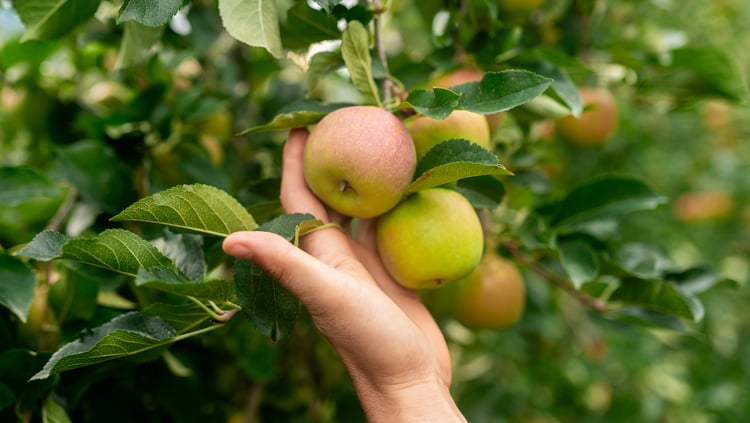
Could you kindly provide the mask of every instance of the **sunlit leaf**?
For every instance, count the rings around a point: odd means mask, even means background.
[[[130,312],[119,316],[105,324],[96,328],[84,330],[78,339],[64,345],[54,353],[43,369],[33,376],[31,380],[43,379],[58,373],[115,359],[133,355],[165,345],[173,342],[177,334],[174,328],[158,317],[148,316],[139,312]]]
[[[380,97],[379,92],[372,75],[372,60],[370,54],[370,44],[369,33],[361,23],[357,21],[351,21],[347,26],[343,34],[341,51],[343,58],[353,83],[355,87],[371,101],[375,104],[380,105]]]
[[[94,266],[133,276],[137,275],[140,269],[149,269],[157,267],[163,267],[178,272],[173,263],[150,243],[132,232],[121,229],[111,229],[103,232],[97,236],[71,239],[62,247],[62,258],[71,259]]]
[[[26,31],[23,37],[24,40],[35,39],[55,39],[67,34],[80,24],[90,19],[95,14],[101,0],[16,0],[12,4],[26,27]]]
[[[161,26],[167,24],[175,14],[179,11],[183,4],[183,0],[160,0],[155,2],[146,0],[124,0],[118,14],[118,23],[134,20],[146,26],[155,27]]]
[[[273,57],[280,58],[283,53],[279,25],[277,6],[275,0],[219,0],[218,5],[222,22],[225,28],[230,35],[240,41],[251,46],[265,48]]]
[[[465,140],[455,139],[442,142],[430,149],[419,162],[415,171],[416,179],[406,188],[406,194],[460,180],[466,178],[487,175],[507,175],[512,174],[502,165],[494,154],[478,145]]]
[[[314,100],[299,100],[281,109],[271,122],[263,125],[250,128],[240,133],[241,135],[251,133],[303,127],[316,123],[329,113],[340,108],[353,105],[344,103],[324,104]]]
[[[448,89],[438,87],[431,90],[417,89],[409,93],[406,102],[410,104],[421,114],[437,119],[445,119],[458,105],[460,95]]]
[[[452,87],[450,89],[460,94],[459,103],[457,108],[483,114],[487,114],[505,111],[526,103],[544,92],[552,83],[551,79],[523,70],[507,70],[498,72],[486,72],[480,82],[472,82]]]
[[[122,69],[145,62],[149,58],[157,51],[158,44],[163,35],[165,26],[148,26],[137,21],[129,21],[124,23],[124,35],[123,35],[115,66],[116,69]]]
[[[239,202],[224,191],[208,185],[194,184],[174,187],[142,199],[130,206],[119,214],[112,218],[112,221],[137,221],[155,223],[194,231],[217,236],[225,236],[237,231],[252,230],[258,227],[253,218]]]

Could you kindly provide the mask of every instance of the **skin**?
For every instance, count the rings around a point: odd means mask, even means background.
[[[393,277],[402,285],[411,289],[432,289],[465,276],[473,270],[481,260],[484,242],[481,224],[477,215],[470,203],[460,194],[452,190],[443,188],[433,188],[417,192],[404,200],[394,209],[379,218],[377,233],[377,245],[385,266]]]
[[[375,249],[375,221],[364,219],[359,221],[355,235],[335,228],[324,229],[304,236],[299,249],[276,234],[262,232],[237,232],[227,237],[223,244],[224,251],[236,257],[253,261],[265,270],[302,301],[320,331],[326,336],[340,356],[351,377],[368,421],[375,422],[414,421],[455,422],[465,421],[450,395],[451,373],[450,358],[445,340],[437,324],[414,291],[403,288],[390,277]],[[310,213],[325,222],[338,223],[346,227],[349,220],[324,206],[307,186],[303,174],[303,151],[307,138],[307,131],[298,129],[291,131],[285,146],[280,200],[287,213]]]
[[[443,141],[454,139],[465,139],[481,146],[486,149],[490,149],[490,128],[484,116],[476,113],[462,110],[455,110],[445,119],[439,120],[426,116],[419,116],[407,120],[405,124],[411,135],[416,149],[417,158],[421,159],[431,148]]]
[[[387,110],[371,106],[352,106],[334,111],[321,120],[312,131],[304,151],[304,174],[308,185],[313,192],[330,207],[340,213],[351,217],[370,218],[385,213],[399,202],[407,185],[411,182],[416,164],[416,155],[413,142],[404,124]]]
[[[584,147],[593,147],[602,145],[607,142],[616,131],[618,116],[618,108],[614,97],[608,90],[600,88],[580,87],[581,99],[585,109],[579,118],[568,116],[557,120],[555,125],[558,132],[564,139],[572,144]]]
[[[725,218],[730,215],[734,206],[732,197],[726,192],[722,191],[697,191],[682,194],[676,200],[674,206],[674,210],[678,219],[687,222],[697,222]]]
[[[457,282],[458,288],[455,297],[455,318],[464,325],[473,329],[498,329],[510,327],[518,321],[523,313],[525,302],[525,290],[521,274],[512,262],[491,252],[484,256],[481,263],[468,277]]]

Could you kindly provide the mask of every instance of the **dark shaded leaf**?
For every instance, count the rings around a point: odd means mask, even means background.
[[[23,322],[26,322],[31,305],[34,299],[36,283],[36,278],[33,270],[20,260],[0,252],[0,304],[7,308]]]

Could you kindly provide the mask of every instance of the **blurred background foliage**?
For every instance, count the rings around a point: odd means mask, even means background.
[[[616,96],[621,116],[615,137],[599,148],[580,148],[560,141],[541,123],[530,126],[516,117],[505,118],[494,134],[496,152],[518,176],[509,180],[504,208],[509,221],[542,198],[552,198],[595,176],[614,172],[635,174],[671,200],[654,212],[630,215],[621,228],[620,241],[663,246],[659,253],[684,266],[708,263],[740,284],[711,290],[701,296],[707,311],[703,321],[687,334],[624,325],[604,319],[523,266],[528,296],[525,315],[515,327],[501,331],[471,331],[449,318],[441,320],[454,358],[454,395],[470,422],[743,422],[750,416],[750,286],[750,113],[746,104],[750,71],[750,3],[744,0],[547,0],[533,13],[495,28],[512,47],[546,46],[580,59],[589,69],[571,75],[577,84],[607,86]],[[179,183],[203,182],[233,193],[260,220],[276,215],[281,132],[237,136],[241,130],[269,122],[282,107],[306,94],[307,85],[297,56],[278,61],[262,50],[243,46],[224,32],[213,0],[191,1],[157,37],[159,45],[151,51],[130,48],[123,26],[114,23],[119,4],[102,1],[95,17],[61,40],[20,42],[23,26],[7,0],[0,3],[0,183],[21,180],[39,189],[21,204],[0,203],[0,245],[6,249],[25,243],[47,226],[75,234],[95,233],[110,224],[106,220],[140,197]],[[74,421],[239,421],[248,410],[262,421],[357,421],[363,419],[354,392],[334,352],[303,317],[290,340],[275,345],[238,319],[220,331],[175,345],[158,360],[139,363],[126,361],[71,371],[56,381]],[[457,35],[468,51],[457,52],[441,24],[440,3],[393,0],[383,36],[391,57],[390,70],[410,89],[455,64],[456,55],[467,54],[481,66],[488,65],[483,52],[504,47],[485,43],[474,30]],[[0,378],[10,387],[24,386],[13,405],[0,403],[0,417],[13,419],[18,410],[35,410],[52,381],[26,382],[60,342],[74,338],[82,328],[106,321],[128,300],[112,295],[107,307],[71,310],[62,326],[26,324],[18,332],[8,311],[0,310]],[[357,97],[341,74],[333,73],[319,82],[316,94],[327,101],[354,101]],[[127,281],[104,274],[102,292],[115,293]],[[94,271],[69,265],[55,270],[89,275]],[[740,77],[721,74],[727,59]],[[208,246],[209,260],[218,263],[218,246]],[[39,296],[55,307],[54,290]],[[486,16],[472,16],[480,29]],[[28,355],[11,345],[41,352]],[[7,368],[21,360],[27,367]],[[278,2],[282,10],[295,2]]]

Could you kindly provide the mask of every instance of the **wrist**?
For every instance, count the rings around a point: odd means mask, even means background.
[[[355,382],[362,406],[369,422],[394,422],[429,421],[433,423],[444,422],[462,422],[466,421],[452,398],[449,387],[436,376],[435,378],[406,384],[373,386],[368,384],[359,384]]]

